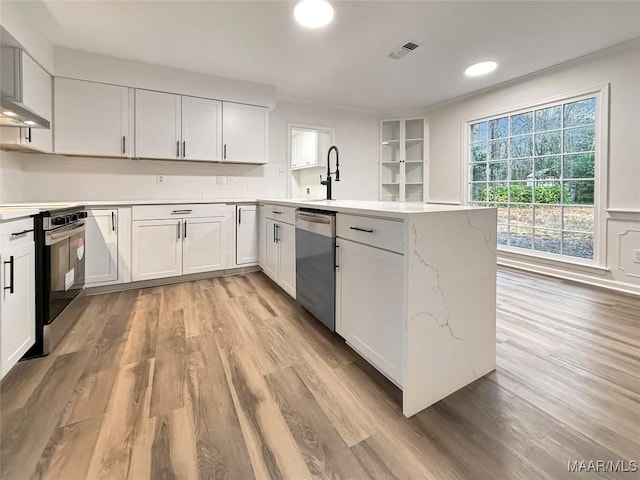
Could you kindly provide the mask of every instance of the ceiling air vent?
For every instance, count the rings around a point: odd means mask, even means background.
[[[398,60],[402,58],[416,49],[421,45],[414,41],[409,40],[401,46],[395,49],[390,53],[389,52],[388,57],[393,59]]]

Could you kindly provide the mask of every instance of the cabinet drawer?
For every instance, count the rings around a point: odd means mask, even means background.
[[[367,245],[392,251],[403,254],[404,252],[404,222],[344,214],[337,214],[336,227],[336,233],[338,237],[355,241]]]
[[[272,219],[288,224],[295,225],[295,213],[296,209],[293,207],[288,207],[276,205],[266,205],[266,217]]]
[[[226,216],[227,212],[227,208],[225,204],[177,204],[173,205],[144,205],[132,207],[132,220],[151,220],[156,219],[179,218],[213,217],[220,216]]]
[[[33,229],[34,227],[34,219],[30,217],[24,219],[16,220],[4,223],[0,226],[0,247],[2,251],[4,251],[10,248],[20,247],[34,241]],[[31,230],[28,232],[24,232],[27,230]]]

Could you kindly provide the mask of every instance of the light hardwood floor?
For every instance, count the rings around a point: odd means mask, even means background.
[[[47,357],[21,362],[1,383],[1,477],[6,480],[36,478],[76,479],[253,478],[293,479],[330,478],[420,479],[424,478],[503,479],[575,478],[581,475],[567,472],[568,460],[640,460],[640,301],[636,298],[545,278],[502,270],[498,275],[498,370],[409,419],[401,416],[400,393],[260,273],[92,296],[86,312],[56,350]],[[616,474],[600,474],[599,478],[616,478]],[[637,478],[636,474],[619,474],[621,478]]]

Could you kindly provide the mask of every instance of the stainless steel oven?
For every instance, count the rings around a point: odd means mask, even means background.
[[[48,354],[62,338],[82,312],[85,306],[84,294],[85,274],[85,226],[87,215],[83,207],[71,207],[67,208],[44,211],[34,217],[34,231],[36,247],[36,344],[27,352],[26,357],[40,356]]]
[[[50,325],[56,318],[83,290],[85,281],[85,222],[81,221],[45,232],[45,247],[48,251],[49,262],[48,309],[48,316],[44,320],[46,325]]]

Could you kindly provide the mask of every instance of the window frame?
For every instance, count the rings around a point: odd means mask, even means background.
[[[485,114],[477,115],[462,121],[461,170],[461,196],[464,205],[469,205],[470,168],[471,162],[470,153],[471,125],[481,122],[504,117],[509,117],[534,110],[547,108],[588,98],[595,97],[596,101],[595,119],[594,186],[594,204],[593,259],[586,259],[525,248],[502,245],[497,246],[499,253],[514,254],[556,262],[591,267],[604,267],[606,263],[606,210],[608,202],[608,158],[609,92],[609,83],[601,86],[588,88],[512,107],[506,107],[500,110]]]

